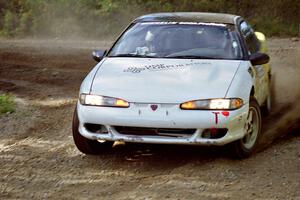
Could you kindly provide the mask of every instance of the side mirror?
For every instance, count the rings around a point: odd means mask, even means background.
[[[253,66],[258,65],[267,64],[269,62],[270,58],[267,54],[263,53],[255,53],[250,55],[250,59],[249,59],[252,65],[255,65]]]
[[[100,62],[103,58],[106,52],[106,49],[105,51],[101,50],[96,50],[92,52],[92,56],[95,61]]]

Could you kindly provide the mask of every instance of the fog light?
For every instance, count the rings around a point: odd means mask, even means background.
[[[88,123],[84,124],[84,126],[89,132],[101,134],[107,134],[108,132],[105,126],[100,124],[95,124]]]
[[[205,129],[202,133],[201,137],[207,139],[216,139],[221,138],[225,136],[228,130],[227,128],[212,128],[208,129]]]

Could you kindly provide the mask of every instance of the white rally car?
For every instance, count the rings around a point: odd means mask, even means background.
[[[270,58],[266,53],[267,49],[264,34],[254,31],[242,17],[228,14],[204,13],[158,13],[142,16],[133,21],[108,51],[93,51],[93,58],[99,62],[87,76],[81,85],[79,97],[73,120],[73,138],[78,149],[82,152],[88,154],[97,154],[106,149],[111,148],[114,141],[169,144],[210,145],[223,145],[231,143],[235,153],[240,157],[247,157],[254,151],[261,133],[261,110],[270,111],[271,105],[271,97],[270,86],[271,70],[268,64]]]

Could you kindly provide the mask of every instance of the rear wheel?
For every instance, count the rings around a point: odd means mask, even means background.
[[[113,142],[109,141],[100,142],[96,140],[91,140],[84,137],[80,134],[78,129],[79,127],[79,122],[78,118],[77,109],[75,109],[74,113],[72,126],[73,136],[74,142],[79,151],[80,151],[85,154],[88,154],[95,155],[108,150],[112,148]]]
[[[245,135],[244,138],[240,139],[241,140],[236,141],[232,144],[235,155],[239,158],[244,158],[248,157],[253,153],[257,146],[258,142],[261,132],[261,115],[260,108],[257,102],[254,98],[251,97],[250,99],[248,116],[246,122],[244,126]]]

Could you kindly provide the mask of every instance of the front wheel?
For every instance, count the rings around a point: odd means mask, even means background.
[[[250,99],[248,116],[246,122],[244,126],[245,136],[241,139],[237,141],[236,141],[232,144],[235,155],[239,158],[246,158],[250,156],[255,150],[257,146],[259,138],[261,134],[261,124],[262,122],[260,108],[257,102],[254,98],[251,97]]]
[[[91,140],[84,137],[80,134],[78,129],[79,127],[79,121],[76,107],[75,109],[73,119],[72,127],[73,135],[74,142],[79,151],[80,151],[85,154],[95,155],[108,150],[112,148],[113,142],[109,141],[100,142],[96,140]]]

